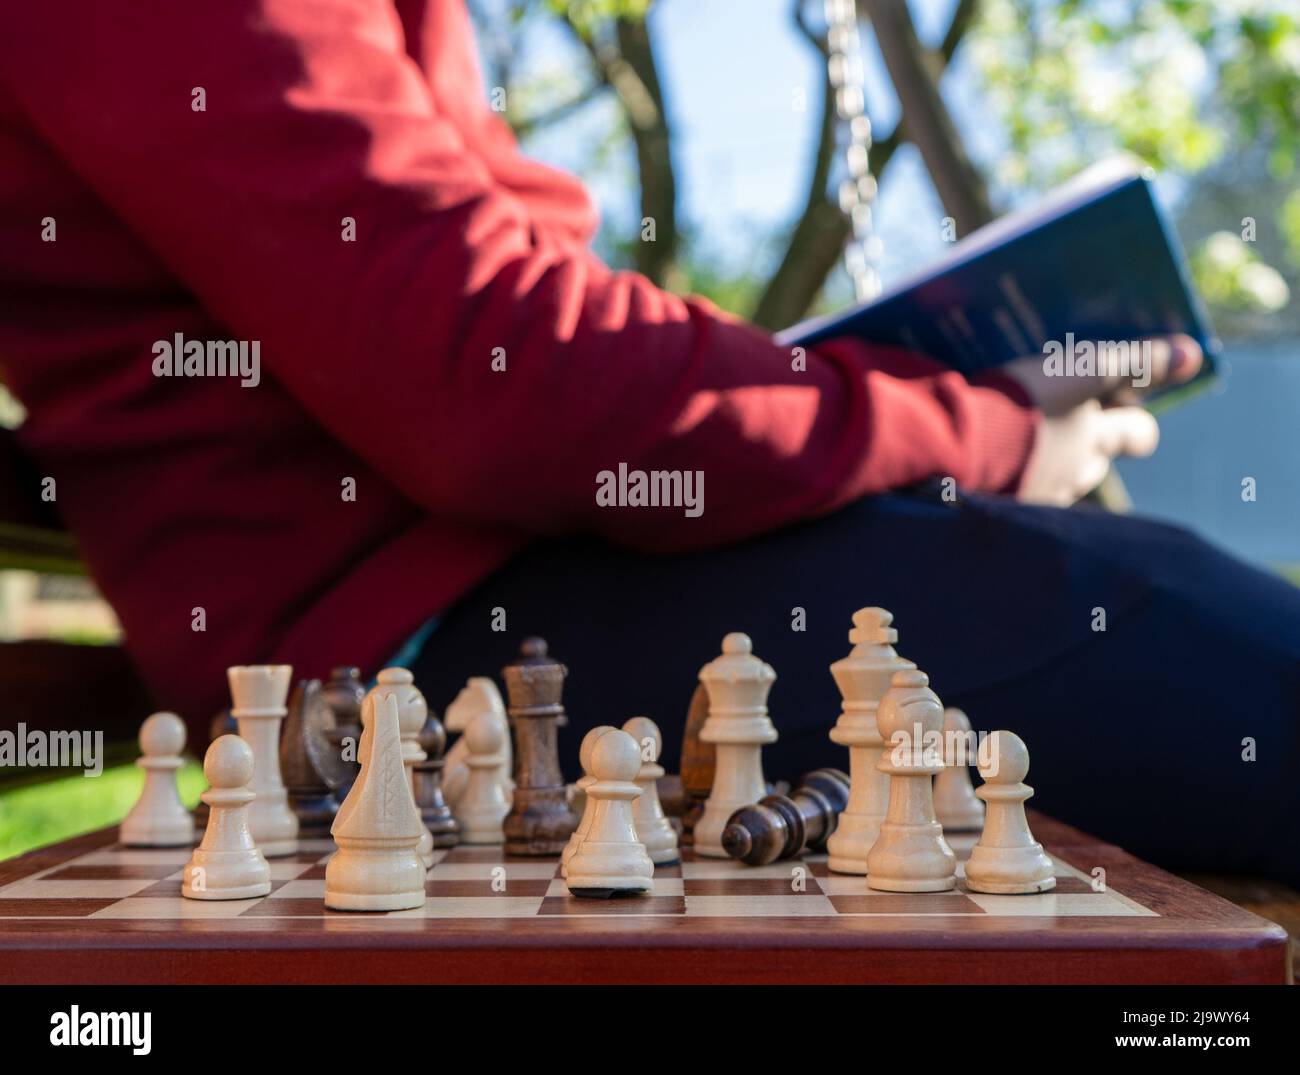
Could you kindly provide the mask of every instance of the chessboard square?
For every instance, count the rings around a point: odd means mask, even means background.
[[[182,899],[183,872],[175,877],[153,883],[148,887],[137,892],[129,898],[136,899],[153,899],[157,898]],[[272,879],[271,885],[271,895],[286,882]],[[186,902],[198,902],[196,901],[186,900]]]
[[[762,866],[750,866],[735,860],[698,858],[682,864],[682,877],[687,880],[739,878],[778,878],[788,881],[798,876],[807,877],[812,875],[808,865],[798,860],[778,862]]]
[[[45,877],[20,879],[0,888],[0,900],[37,898],[46,899],[71,899],[122,898],[130,896],[154,884],[151,879],[85,880],[49,880]]]
[[[313,899],[323,901],[325,892],[325,880],[305,880],[300,878],[295,880],[291,880],[273,889],[267,898],[272,899],[296,898],[301,899]]]
[[[819,881],[809,876],[805,875],[795,879],[789,876],[769,877],[691,878],[683,882],[685,895],[692,897],[713,896],[759,897],[780,896],[818,897],[824,895]]]
[[[686,896],[686,915],[698,917],[736,917],[740,918],[771,917],[834,916],[836,911],[827,897],[818,893],[812,897],[789,894],[781,896]]]
[[[186,899],[182,897],[168,898],[159,897],[155,898],[140,898],[118,901],[90,916],[97,919],[133,919],[159,922],[171,920],[227,918],[237,917],[250,907],[258,903],[258,899],[231,900],[227,901]]]
[[[462,845],[445,850],[443,861],[453,863],[488,863],[492,864],[515,863],[539,863],[549,861],[555,862],[558,856],[533,856],[507,855],[501,845]]]
[[[423,909],[417,913],[420,917],[444,919],[530,917],[538,914],[544,898],[537,896],[519,896],[495,895],[491,897],[455,897],[426,899]]]
[[[98,911],[115,904],[113,899],[50,899],[0,900],[0,919],[55,918],[85,918]]]
[[[308,867],[296,876],[295,880],[321,880],[325,879],[327,870],[327,862],[320,862]]]
[[[558,859],[549,859],[542,861],[514,860],[503,862],[498,858],[476,862],[462,862],[452,861],[449,859],[435,865],[429,873],[429,879],[437,881],[450,880],[486,880],[503,879],[507,887],[512,879],[548,880],[556,876],[559,868]]]
[[[630,916],[643,915],[680,916],[686,913],[685,899],[680,895],[668,896],[653,895],[600,898],[582,898],[569,895],[566,890],[561,894],[552,893],[543,900],[539,914],[546,916]]]
[[[1091,880],[1084,879],[1072,876],[1065,876],[1057,875],[1055,888],[1052,890],[1057,894],[1090,894],[1095,892]]]
[[[511,878],[503,889],[499,883],[489,879],[467,880],[443,880],[436,876],[426,881],[426,894],[432,898],[465,897],[482,897],[491,898],[496,896],[521,897],[543,897],[555,881],[543,878]]]
[[[268,860],[271,880],[290,881],[301,878],[307,871],[314,868],[313,862],[297,860],[290,858],[274,858]]]
[[[824,877],[819,877],[816,882],[828,896],[855,896],[868,894],[868,890],[865,876],[833,873],[829,873]]]
[[[985,910],[962,893],[888,893],[872,891],[863,893],[830,896],[830,902],[839,914],[881,915],[983,915]]]
[[[1149,916],[1158,917],[1156,913],[1110,893],[1066,894],[1049,892],[1040,894],[993,894],[971,893],[969,897],[991,915],[1020,917],[1062,917]]]
[[[180,872],[173,864],[130,864],[126,865],[71,865],[59,867],[41,875],[44,880],[75,881],[154,880],[161,880]]]
[[[115,844],[113,847],[97,850],[73,860],[69,865],[127,865],[172,864],[182,868],[189,860],[193,851],[193,847],[164,848],[166,849],[126,848]]]
[[[652,887],[649,894],[651,897],[680,898],[684,895],[684,882],[679,878],[661,878],[657,874],[652,880]],[[550,882],[546,894],[549,897],[569,898],[570,894],[565,879],[557,878]],[[593,902],[583,898],[583,902]]]

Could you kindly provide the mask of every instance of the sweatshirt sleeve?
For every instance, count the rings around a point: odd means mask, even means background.
[[[801,356],[700,300],[678,298],[548,235],[531,221],[527,206],[470,150],[405,49],[401,23],[389,0],[232,0],[200,5],[160,0],[49,0],[17,9],[3,54],[7,86],[38,132],[236,339],[260,340],[263,367],[335,436],[429,513],[543,533],[584,529],[653,549],[681,549],[730,540],[837,507],[857,496],[942,474],[974,489],[1003,490],[1015,485],[1032,441],[1035,416],[1018,390],[996,377],[978,385],[909,352],[837,340]],[[702,473],[704,510],[600,506],[598,474],[626,468]]]

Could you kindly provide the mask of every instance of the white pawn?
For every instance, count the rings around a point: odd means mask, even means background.
[[[867,872],[866,857],[877,838],[889,801],[889,776],[878,769],[884,743],[876,723],[878,705],[896,671],[915,668],[913,663],[899,656],[892,645],[899,637],[889,610],[869,606],[854,613],[848,639],[855,646],[849,654],[829,666],[843,700],[841,713],[829,736],[833,742],[848,747],[850,770],[850,797],[827,844],[829,870],[839,873],[862,875]]]
[[[511,800],[514,792],[512,751],[509,726],[503,699],[494,681],[488,677],[471,677],[446,709],[444,723],[448,733],[461,733],[446,754],[443,771],[443,786],[444,800],[454,809],[469,780],[467,763],[469,748],[463,734],[475,717],[482,713],[499,726],[501,732],[499,753],[498,780],[507,799]]]
[[[979,771],[985,782],[975,792],[988,806],[982,834],[965,867],[966,886],[970,891],[1000,894],[1032,893],[1048,891],[1056,886],[1052,861],[1032,836],[1025,813],[1024,802],[1033,795],[1033,789],[1022,782],[1028,773],[1029,757],[1026,744],[1010,731],[994,731],[987,736],[981,749]]]
[[[894,892],[948,891],[956,886],[956,859],[934,814],[932,776],[943,769],[942,754],[934,748],[934,739],[942,733],[943,708],[923,672],[914,669],[896,672],[879,706],[876,720],[886,746],[878,767],[890,776],[889,805],[877,839],[867,856],[867,887]]]
[[[621,729],[631,735],[640,747],[642,764],[635,781],[642,790],[642,795],[633,802],[633,813],[637,834],[655,865],[669,865],[679,860],[677,835],[664,812],[659,798],[657,782],[665,773],[658,761],[662,747],[662,738],[658,726],[646,716],[630,718]]]
[[[962,710],[948,706],[944,711],[944,768],[934,780],[934,801],[937,819],[946,831],[958,832],[979,831],[984,821],[985,810],[984,805],[977,796],[970,776],[969,759],[975,754],[968,746],[972,739],[970,720]]]
[[[461,742],[465,744],[467,751],[464,761],[467,777],[454,808],[454,815],[459,826],[461,844],[498,845],[505,843],[502,822],[511,809],[512,801],[503,788],[500,778],[503,741],[506,737],[504,729],[490,713],[480,712],[472,718],[462,734]]]
[[[145,771],[145,780],[140,796],[120,825],[120,842],[128,846],[153,847],[187,846],[193,844],[194,830],[193,819],[180,800],[177,784],[177,772],[184,762],[180,756],[186,741],[186,726],[175,713],[159,711],[143,721],[139,734],[139,743],[142,755],[135,763]]]
[[[271,884],[269,864],[254,842],[250,827],[250,805],[256,798],[249,785],[254,772],[254,755],[248,743],[240,736],[228,734],[215,739],[205,755],[204,772],[211,788],[200,797],[210,808],[208,822],[201,844],[193,853],[183,872],[182,895],[187,898],[206,900],[229,900],[254,898],[269,895]]]
[[[570,892],[577,896],[605,897],[615,893],[645,892],[651,889],[654,867],[644,846],[637,837],[631,804],[642,792],[634,781],[641,767],[640,745],[626,732],[613,728],[595,740],[590,752],[590,769],[595,781],[586,788],[591,816],[587,834],[568,864],[567,884]]]
[[[578,824],[561,853],[561,876],[567,876],[569,862],[576,853],[582,842],[590,825],[595,803],[587,796],[586,791],[597,780],[591,773],[591,751],[596,741],[609,732],[615,730],[611,725],[600,725],[587,732],[580,745],[579,760],[583,773],[574,784],[573,802],[581,802]]]
[[[728,858],[721,837],[734,810],[756,803],[767,794],[761,759],[761,746],[777,741],[778,734],[768,715],[766,699],[776,675],[773,669],[752,654],[752,641],[746,634],[735,632],[723,638],[722,655],[700,669],[699,678],[707,690],[710,712],[700,732],[700,741],[716,745],[715,778],[703,812],[693,830],[695,854],[708,857]]]
[[[398,699],[399,711],[399,725],[403,761],[407,774],[407,784],[411,791],[413,804],[415,803],[414,780],[414,766],[428,757],[418,742],[420,732],[428,718],[428,706],[423,694],[414,684],[413,674],[407,668],[391,667],[378,672],[376,685],[369,693],[392,690]],[[426,869],[432,867],[434,860],[434,837],[422,820],[422,833],[417,851]]]
[[[254,665],[228,668],[228,679],[233,702],[232,715],[237,722],[239,735],[251,746],[254,762],[251,787],[256,796],[249,813],[252,834],[263,854],[272,857],[294,854],[298,849],[298,819],[289,806],[279,764],[279,742],[282,723],[287,713],[286,703],[292,669],[290,665]]]
[[[360,771],[330,830],[339,849],[326,865],[325,907],[338,910],[385,911],[422,907],[425,897],[425,868],[417,850],[424,826],[414,801],[403,760],[399,721],[399,697],[393,688],[370,692],[363,703]]]

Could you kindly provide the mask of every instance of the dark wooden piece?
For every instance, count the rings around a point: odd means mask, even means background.
[[[333,727],[333,714],[325,702],[321,681],[316,679],[298,680],[290,699],[280,742],[279,762],[290,805],[298,817],[300,835],[304,837],[328,837],[339,804],[321,772],[321,765],[335,749],[326,736]]]
[[[332,748],[329,764],[324,767],[321,776],[334,791],[337,801],[343,803],[359,771],[359,743],[362,730],[361,709],[366,691],[361,679],[361,670],[354,666],[338,666],[331,670],[330,678],[323,687],[322,697],[332,716],[332,726],[325,735]]]
[[[459,826],[444,798],[442,787],[442,777],[447,739],[444,727],[431,710],[427,719],[419,734],[418,743],[426,755],[425,761],[415,763],[413,771],[415,799],[423,820],[433,837],[435,848],[450,848],[458,845],[460,840]]]
[[[752,865],[762,865],[797,856],[805,850],[820,851],[835,829],[840,812],[846,807],[849,795],[849,780],[846,774],[834,769],[820,769],[805,775],[790,796],[775,794],[766,796],[759,803],[734,811],[722,835],[722,846],[731,857]]]
[[[681,846],[693,846],[693,830],[704,810],[705,803],[712,788],[716,763],[716,746],[700,740],[700,734],[709,712],[708,694],[703,684],[698,684],[690,701],[684,732],[680,762],[680,774],[685,806],[681,819],[682,823]]]
[[[568,805],[558,758],[557,721],[564,713],[561,697],[567,668],[550,657],[545,640],[531,637],[522,644],[520,658],[503,669],[509,703],[507,711],[514,734],[514,778],[516,786],[511,811],[503,821],[506,853],[524,855],[560,854],[579,821]]]

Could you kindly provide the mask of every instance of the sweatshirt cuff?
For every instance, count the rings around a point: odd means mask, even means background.
[[[1019,490],[1042,416],[1025,390],[1017,381],[1001,373],[985,372],[969,379],[978,397],[978,420],[974,428],[971,446],[977,469],[975,485],[985,491],[1014,494]]]

